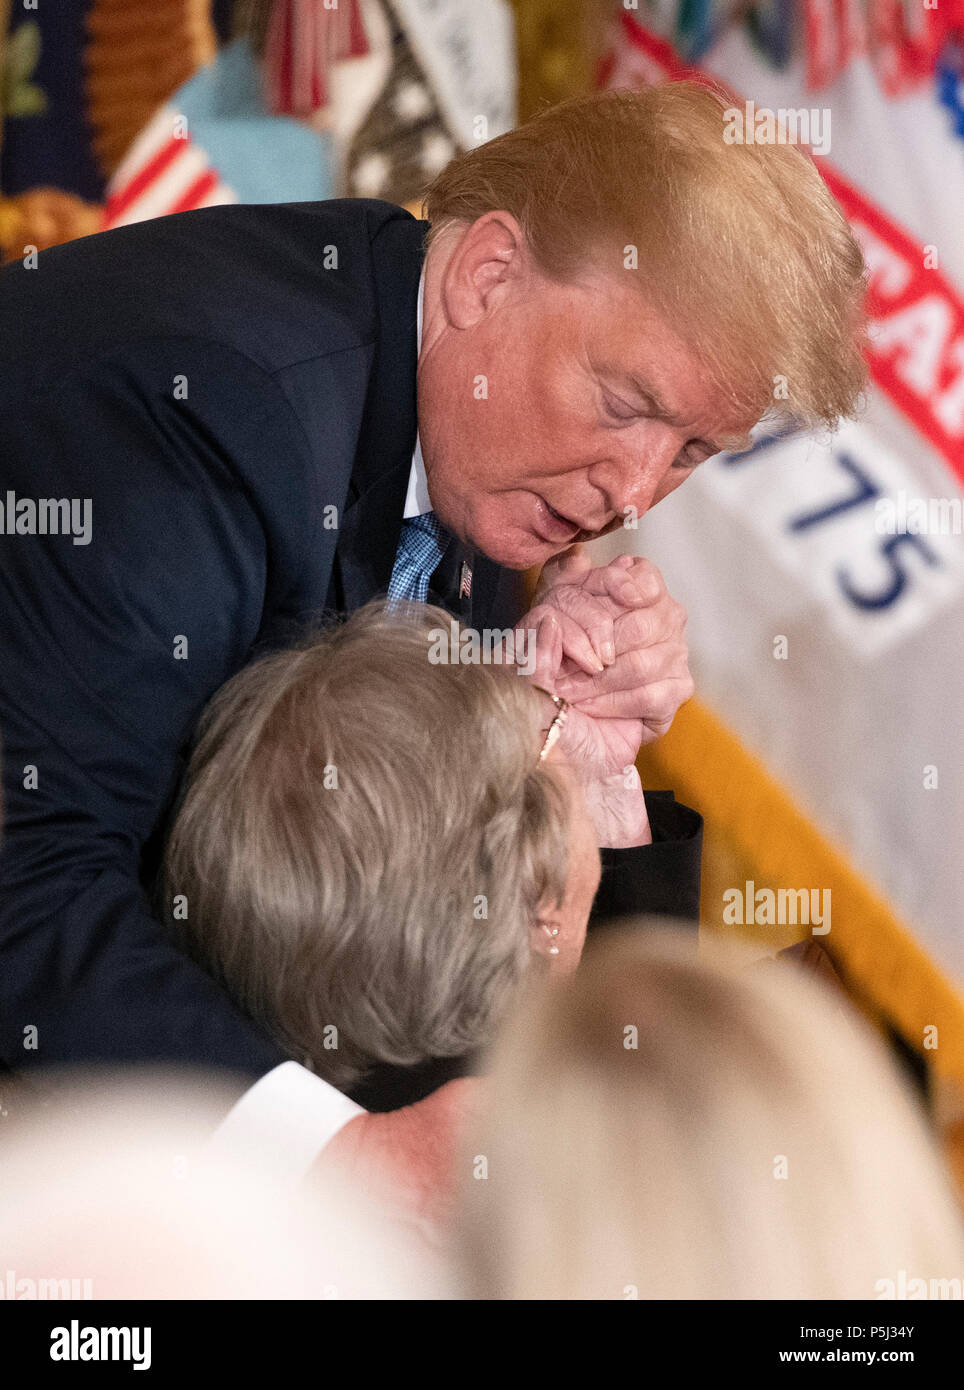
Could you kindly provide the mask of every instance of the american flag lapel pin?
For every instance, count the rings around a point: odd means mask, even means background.
[[[463,561],[461,565],[459,593],[460,598],[469,598],[471,594],[472,578],[472,571],[471,567],[467,561]]]

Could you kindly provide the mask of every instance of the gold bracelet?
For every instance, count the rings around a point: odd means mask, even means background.
[[[560,737],[570,709],[569,703],[563,698],[556,695],[549,695],[556,708],[556,713],[547,730],[545,739],[538,760],[543,762]]]

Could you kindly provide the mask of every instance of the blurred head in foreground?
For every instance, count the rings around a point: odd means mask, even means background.
[[[566,765],[540,758],[547,700],[512,665],[432,661],[433,633],[449,633],[453,619],[440,609],[373,604],[299,649],[282,651],[249,665],[222,688],[203,717],[182,803],[167,845],[164,908],[183,944],[295,1057],[346,1091],[378,1063],[404,1067],[434,1058],[461,1057],[490,1043],[507,1004],[533,959],[566,970],[577,961],[600,871],[595,830]]]
[[[697,952],[670,934],[621,930],[591,941],[578,973],[569,980],[536,986],[517,1010],[497,1049],[483,1117],[463,1159],[463,1203],[457,1228],[468,1296],[503,1299],[801,1299],[890,1297],[901,1279],[950,1280],[964,1278],[964,1239],[959,1212],[920,1116],[875,1038],[795,970],[754,970],[741,953]]]
[[[0,1297],[23,1299],[293,1299],[424,1298],[438,1296],[442,1285],[412,1233],[366,1191],[363,1201],[330,1169],[324,1187],[275,1183],[240,1149],[210,1148],[210,1137],[236,1094],[217,1081],[145,1070],[136,1074],[100,1075],[83,1081],[47,1079],[41,1096],[5,1123],[0,1166]]]

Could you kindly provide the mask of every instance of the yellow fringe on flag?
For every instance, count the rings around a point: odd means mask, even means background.
[[[822,939],[856,999],[873,1015],[884,1016],[940,1076],[964,1088],[964,1000],[884,899],[809,820],[758,758],[701,702],[693,699],[680,711],[669,734],[642,750],[637,764],[645,786],[673,788],[678,798],[701,812],[707,824],[703,884],[703,922],[706,930],[750,936],[758,942],[765,931],[769,948],[777,949],[789,943],[772,928],[724,926],[722,921],[723,889],[744,886],[745,877],[760,887],[819,887],[831,889],[832,925],[830,934]],[[804,937],[809,929],[792,928],[791,940]]]

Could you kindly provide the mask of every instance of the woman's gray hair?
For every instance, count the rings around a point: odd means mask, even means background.
[[[555,768],[539,760],[539,696],[510,665],[432,664],[432,632],[450,631],[451,615],[430,607],[376,603],[299,647],[264,657],[245,668],[217,693],[202,718],[180,807],[166,847],[163,881],[166,912],[181,943],[295,1056],[341,1089],[351,1089],[376,1062],[407,1066],[434,1057],[461,1056],[488,1043],[530,960],[529,933],[541,902],[563,898],[568,857],[569,793]]]

